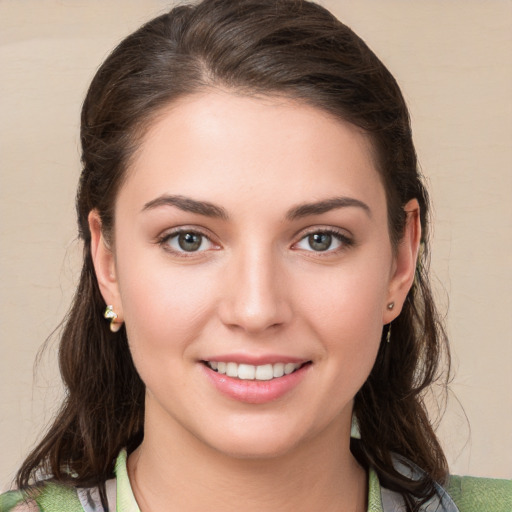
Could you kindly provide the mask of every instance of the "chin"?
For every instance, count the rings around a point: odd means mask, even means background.
[[[214,447],[219,452],[230,458],[242,460],[265,460],[282,457],[296,450],[298,444],[290,439],[281,439],[274,435],[261,438],[241,439],[231,439],[225,443],[221,444],[218,441]]]
[[[261,460],[284,457],[288,454],[300,451],[301,446],[305,447],[315,440],[314,428],[310,428],[306,425],[289,424],[273,421],[265,421],[244,421],[245,425],[240,424],[221,427],[222,432],[210,432],[207,439],[203,438],[203,441],[218,452],[235,459],[246,460]],[[249,429],[247,423],[251,423]]]

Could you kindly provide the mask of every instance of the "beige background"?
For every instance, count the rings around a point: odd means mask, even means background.
[[[454,473],[512,478],[512,120],[512,2],[508,0],[481,1],[463,0],[366,0],[354,2],[333,0],[323,2],[367,41],[396,76],[409,102],[419,157],[428,180],[435,205],[435,238],[433,261],[439,300],[448,307],[447,325],[453,348],[455,376],[447,412],[440,431]],[[100,62],[121,38],[151,16],[163,11],[170,2],[147,0],[0,0],[0,337],[0,489],[8,485],[18,464],[58,405],[61,392],[55,365],[57,341],[52,341],[33,380],[33,364],[38,348],[64,315],[77,277],[79,248],[75,240],[74,193],[79,171],[78,126],[80,104],[88,83]],[[471,428],[471,432],[455,395],[465,409]]]

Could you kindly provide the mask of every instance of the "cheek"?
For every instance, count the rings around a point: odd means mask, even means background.
[[[344,266],[321,273],[307,274],[301,279],[302,283],[295,292],[302,304],[301,309],[307,312],[307,316],[313,325],[320,329],[331,330],[331,336],[352,339],[356,342],[362,339],[370,339],[382,331],[382,316],[383,308],[388,292],[388,275],[389,271],[385,264],[362,265],[358,263]]]
[[[174,268],[160,256],[152,259],[139,257],[134,253],[118,262],[118,279],[124,318],[131,349],[134,359],[145,357],[158,361],[163,358],[180,357],[204,326],[211,303],[208,294],[209,287],[204,286],[204,277],[200,272]]]
[[[321,340],[323,355],[333,377],[337,383],[355,394],[364,382],[372,369],[380,344],[383,326],[382,319],[383,306],[388,292],[387,267],[381,263],[371,267],[366,264],[362,270],[354,266],[340,267],[338,272],[329,273],[324,276],[318,274],[303,286],[300,292],[303,316],[307,323],[307,328],[315,338]]]

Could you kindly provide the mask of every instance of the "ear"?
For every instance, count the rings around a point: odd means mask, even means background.
[[[91,234],[91,254],[100,291],[105,301],[106,305],[112,305],[115,312],[118,316],[114,323],[121,324],[123,321],[122,307],[116,273],[115,257],[102,231],[101,218],[96,210],[92,210],[89,214],[88,219],[89,227]]]
[[[406,214],[406,224],[404,230],[403,236],[397,247],[391,278],[389,284],[387,301],[383,308],[383,324],[387,324],[396,318],[400,313],[408,293],[414,281],[421,236],[420,208],[417,200],[412,198],[404,207]],[[393,303],[394,305],[391,309],[387,306]]]

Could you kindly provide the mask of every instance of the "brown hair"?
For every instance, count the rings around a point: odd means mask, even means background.
[[[404,205],[414,197],[420,203],[423,248],[414,283],[399,317],[393,323],[391,344],[385,343],[386,327],[376,363],[368,379],[355,398],[355,413],[359,421],[361,441],[353,440],[351,448],[362,465],[375,468],[383,485],[403,493],[411,511],[435,492],[433,481],[443,481],[447,474],[447,464],[428,417],[423,400],[425,390],[439,377],[438,370],[441,353],[449,354],[430,291],[427,273],[428,199],[418,169],[407,108],[395,79],[367,45],[351,30],[318,4],[300,0],[206,0],[196,5],[180,6],[150,21],[119,44],[98,71],[91,84],[83,106],[81,132],[83,170],[77,196],[79,232],[84,244],[84,261],[79,285],[64,327],[59,354],[61,371],[67,392],[63,407],[42,441],[29,456],[16,476],[19,487],[26,487],[40,467],[59,481],[78,486],[100,485],[113,474],[113,463],[121,448],[133,449],[142,440],[145,388],[133,365],[124,328],[112,334],[102,316],[105,305],[98,287],[90,252],[91,236],[86,218],[93,208],[99,212],[106,237],[112,231],[114,202],[129,162],[149,124],[162,109],[177,98],[212,87],[228,88],[245,94],[282,95],[305,102],[363,129],[371,140],[386,191],[390,237],[396,248],[405,227]],[[411,481],[394,470],[392,454],[402,455],[426,471],[419,481]]]

